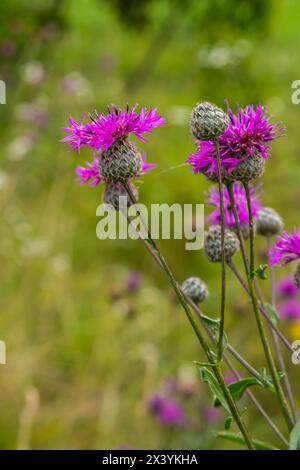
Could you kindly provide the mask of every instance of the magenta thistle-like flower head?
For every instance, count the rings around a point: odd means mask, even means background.
[[[137,105],[130,109],[128,106],[125,110],[120,109],[113,105],[108,108],[108,114],[101,113],[100,116],[96,111],[95,116],[89,115],[90,121],[85,122],[86,112],[82,117],[78,123],[71,117],[69,119],[70,126],[62,129],[70,135],[61,140],[67,143],[74,150],[79,150],[83,147],[88,147],[99,152],[102,152],[110,147],[115,141],[126,139],[131,133],[144,142],[146,141],[144,133],[152,133],[153,129],[165,125],[165,119],[157,114],[157,109],[151,109],[142,108],[139,113],[136,111]]]
[[[244,186],[239,182],[235,182],[233,185],[233,194],[241,226],[249,225],[249,216],[246,196]],[[214,225],[218,225],[221,221],[220,202],[219,191],[217,187],[214,186],[209,190],[207,203],[216,208],[208,217],[208,221]],[[230,229],[234,229],[236,225],[228,191],[226,187],[224,187],[223,194],[225,221],[226,226]],[[252,212],[254,220],[257,219],[259,210],[262,208],[261,201],[254,186],[250,186],[250,192],[252,208]]]
[[[284,134],[284,128],[279,124],[275,124],[271,123],[267,108],[260,105],[256,107],[249,105],[241,109],[239,107],[235,114],[228,105],[229,127],[219,138],[221,162],[222,169],[230,173],[242,162],[257,154],[266,159],[270,153],[270,143],[277,138]],[[196,153],[191,155],[187,161],[192,165],[194,173],[205,172],[211,175],[217,174],[217,164],[215,147],[212,141],[206,142],[198,142],[198,148]]]
[[[283,320],[292,321],[300,321],[300,304],[299,299],[289,299],[284,302],[280,303],[278,306],[278,310],[280,315]]]
[[[284,230],[281,236],[277,235],[277,241],[269,253],[269,257],[271,265],[276,266],[281,265],[285,265],[295,260],[300,259],[300,229],[296,230],[295,228],[294,233],[290,233]]]

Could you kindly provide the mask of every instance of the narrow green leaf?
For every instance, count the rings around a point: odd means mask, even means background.
[[[215,319],[208,316],[202,314],[201,317],[202,319],[205,323],[210,329],[214,334],[215,338],[219,333],[220,325],[220,319]],[[226,332],[224,332],[223,335],[223,347],[225,350],[228,346],[228,338]]]
[[[211,370],[210,371],[207,367],[203,367],[201,368],[200,369],[200,374],[202,382],[208,384],[213,395],[214,404],[215,403],[219,403],[214,406],[222,406],[230,415],[230,410],[227,404],[227,402],[222,390],[217,380]]]
[[[215,319],[210,317],[203,314],[202,313],[201,317],[205,323],[212,331],[217,332],[219,331],[220,323],[220,319]]]
[[[300,446],[300,420],[298,420],[296,424],[292,430],[290,435],[289,446],[289,450],[299,450]]]
[[[269,303],[264,303],[264,307],[265,307],[270,319],[275,326],[279,324],[280,318],[279,314],[277,310],[274,306]]]
[[[247,445],[242,435],[233,432],[227,431],[221,431],[217,433],[217,437],[223,438],[232,442],[243,445]],[[279,449],[269,443],[255,439],[252,439],[253,444],[256,450],[279,450]]]
[[[229,389],[231,393],[233,398],[235,401],[239,401],[242,397],[243,395],[250,386],[263,386],[262,382],[260,382],[257,378],[253,377],[249,377],[240,380],[229,385]]]

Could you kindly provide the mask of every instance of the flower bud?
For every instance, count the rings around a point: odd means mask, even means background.
[[[182,285],[182,290],[185,295],[190,298],[193,302],[197,304],[202,302],[208,297],[209,293],[207,285],[198,277],[190,277],[185,280]]]
[[[277,234],[281,232],[283,228],[284,224],[282,219],[280,215],[273,209],[268,207],[265,207],[260,210],[258,214],[257,225],[257,231],[260,235],[265,236],[272,236]]]
[[[206,256],[210,262],[221,262],[222,260],[221,228],[219,225],[212,225],[206,233],[205,240],[204,248]],[[228,229],[225,229],[224,242],[225,259],[227,261],[239,250],[240,246],[238,238],[236,234]]]
[[[228,128],[229,124],[229,117],[222,109],[215,105],[209,102],[204,102],[197,105],[193,110],[191,116],[190,125],[192,134],[195,138],[195,139],[204,141],[211,140],[215,140]]]
[[[230,174],[230,178],[234,181],[248,182],[258,178],[264,173],[265,167],[265,160],[262,155],[258,154],[252,155],[254,156],[249,157],[240,163]]]
[[[99,164],[99,170],[102,177],[107,183],[116,182],[126,182],[131,178],[140,174],[142,162],[142,158],[135,145],[132,143],[125,140],[118,140],[100,155]]]
[[[294,274],[294,283],[300,290],[300,264],[299,264]]]
[[[132,205],[129,197],[124,187],[120,181],[116,183],[106,183],[105,191],[104,192],[103,199],[106,204],[111,204],[117,211],[121,206],[122,208],[122,203],[129,207]],[[138,199],[138,191],[136,187],[131,183],[129,183],[134,196],[137,201]],[[120,200],[120,197],[125,198]]]

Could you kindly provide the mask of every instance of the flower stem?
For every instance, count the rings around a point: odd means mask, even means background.
[[[248,284],[254,313],[260,337],[268,365],[272,378],[277,397],[284,417],[289,430],[293,429],[293,419],[291,415],[289,407],[282,389],[280,381],[272,353],[265,330],[262,318],[260,313],[259,306],[254,286],[254,281],[252,273],[254,272],[254,228],[250,193],[248,183],[244,181],[244,186],[246,194],[249,218],[250,242],[250,268],[248,276]]]
[[[283,443],[288,448],[288,442],[259,402],[251,391],[247,389],[246,393],[250,400],[266,421],[275,434]],[[246,360],[238,353],[234,347],[228,344],[227,349],[230,354],[249,372],[263,382],[264,378]],[[217,342],[210,330],[205,323],[202,317],[202,313],[199,307],[189,298],[185,296],[186,300],[193,310],[194,310],[207,334],[213,343]],[[140,238],[146,248],[156,261],[161,268],[162,266],[160,260],[153,248],[142,236]],[[234,366],[232,362],[224,352],[223,358],[228,367],[235,376],[238,381],[242,378]],[[128,222],[131,223],[131,219],[127,215]],[[180,285],[178,284],[179,288],[181,289]]]
[[[288,448],[288,442],[259,402],[251,391],[247,389],[246,393],[250,400],[266,421],[275,434],[283,443]],[[264,379],[254,367],[249,364],[247,360],[230,344],[228,344],[227,349],[230,354],[251,374],[263,383]],[[195,312],[200,320],[202,326],[213,343],[215,344],[216,340],[211,331],[205,323],[202,317],[202,312],[199,307],[181,291],[185,297],[187,302]],[[142,236],[140,238],[145,247],[158,264],[161,268],[162,266],[160,260],[153,248]],[[223,355],[224,361],[235,376],[238,381],[242,378],[225,352]],[[124,213],[127,217],[128,222],[131,223],[131,220],[127,213]],[[181,289],[180,285],[178,284],[179,288]]]
[[[259,309],[262,314],[269,325],[272,331],[273,330],[276,335],[281,341],[288,351],[292,353],[293,351],[292,347],[288,340],[284,335],[272,321],[269,316],[269,315],[265,309],[264,302],[264,300],[262,299],[259,306]],[[249,296],[250,298],[250,292],[248,287],[246,283],[243,279],[237,268],[231,259],[227,263],[230,268],[237,278],[241,285],[245,291]]]
[[[219,337],[217,346],[218,354],[218,360],[222,360],[223,348],[223,344],[225,321],[225,313],[226,291],[226,269],[225,246],[225,218],[224,205],[223,188],[221,168],[221,160],[219,146],[219,141],[217,138],[214,142],[217,157],[218,179],[218,184],[220,204],[221,226],[221,248],[222,252],[221,269],[221,299],[220,318]]]
[[[242,233],[240,226],[239,217],[236,206],[234,198],[233,187],[233,183],[228,183],[227,186],[232,212],[233,212],[235,220],[237,233],[240,244],[241,251],[244,265],[247,276],[248,275],[249,269],[249,263]]]
[[[152,237],[150,231],[147,226],[148,237],[148,241],[155,251],[160,261],[161,265],[171,284],[179,300],[203,350],[212,368],[212,370],[218,382],[227,402],[233,417],[241,432],[244,437],[248,447],[251,450],[256,450],[253,444],[249,433],[241,417],[239,410],[226,384],[219,364],[214,362],[214,357],[202,334],[199,329],[197,324],[186,300],[178,285],[173,274],[160,250],[158,246]],[[123,184],[131,202],[136,208],[138,215],[142,217],[136,201],[129,184],[127,182]]]
[[[240,244],[244,266],[247,277],[249,272],[249,263],[246,252],[244,241],[239,221],[238,214],[234,198],[231,183],[227,187],[230,199],[232,211],[235,219],[236,229]],[[263,302],[259,307],[260,311],[268,323],[270,327],[276,334],[288,350],[289,350],[292,354],[293,350],[287,338],[283,334],[271,320],[269,316],[264,307]],[[234,273],[244,289],[250,297],[250,291],[246,283],[243,279],[241,275],[235,266],[231,259],[227,261],[227,263]]]

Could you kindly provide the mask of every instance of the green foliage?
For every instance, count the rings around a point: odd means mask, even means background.
[[[236,444],[245,445],[246,447],[246,444],[244,438],[239,434],[227,431],[221,431],[217,433],[218,437],[219,437],[232,442]],[[278,448],[271,444],[270,443],[255,439],[252,439],[252,441],[256,450],[279,450]]]

